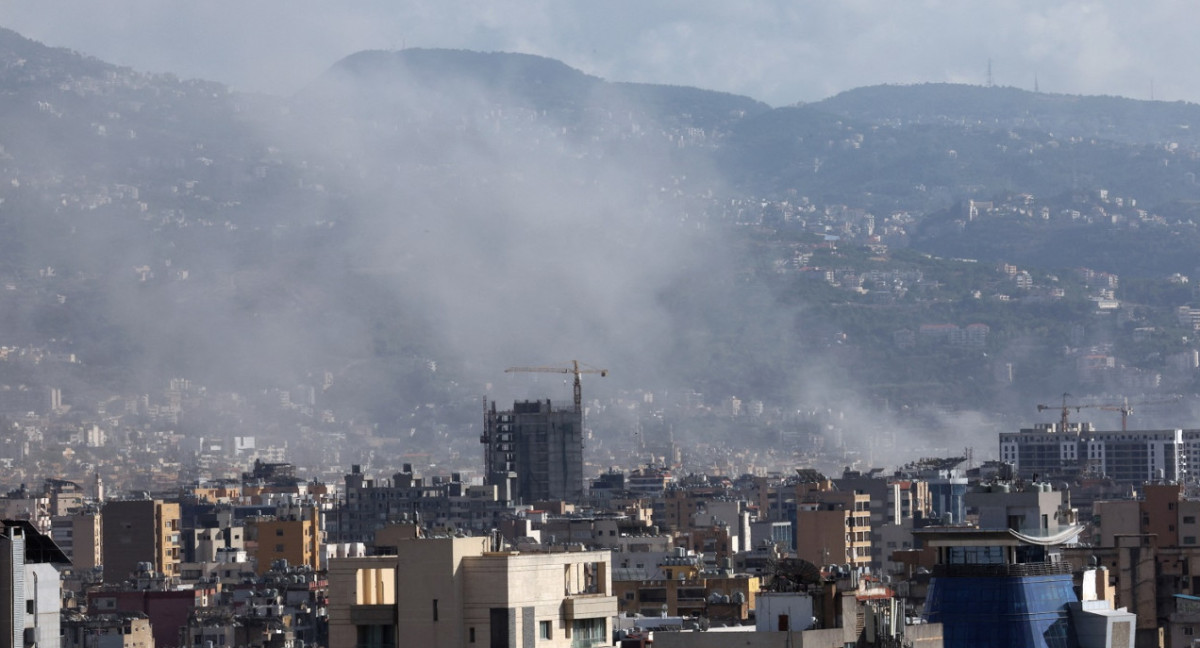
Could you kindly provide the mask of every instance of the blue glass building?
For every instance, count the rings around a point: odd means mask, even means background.
[[[938,560],[926,600],[924,616],[927,621],[942,623],[945,648],[1075,648],[1076,644],[1070,630],[1070,605],[1079,601],[1074,589],[1071,569],[1068,564],[1054,561],[1050,549],[1078,532],[1078,527],[1053,536],[1033,537],[1010,530],[985,530],[962,527],[936,527],[918,531],[926,545],[937,548]]]
[[[943,623],[944,647],[969,646],[977,648],[1074,648],[1069,641],[1069,604],[1078,600],[1073,589],[1072,576],[1068,573],[1042,576],[996,576],[937,578],[932,582],[926,603],[925,617],[930,622]]]
[[[931,502],[931,512],[934,519],[946,521],[952,524],[962,524],[966,518],[966,511],[965,498],[969,488],[967,479],[959,470],[940,470],[932,474],[923,475],[928,485],[928,489]]]

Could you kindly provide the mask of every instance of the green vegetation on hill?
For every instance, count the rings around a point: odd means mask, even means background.
[[[810,105],[817,109],[859,120],[889,125],[928,124],[956,124],[997,129],[1019,129],[1046,133],[1061,137],[1095,138],[1135,145],[1177,143],[1189,146],[1200,145],[1200,105],[1183,102],[1155,102],[1108,96],[1082,96],[1035,92],[1011,87],[990,87],[937,83],[909,85],[881,85],[853,89]]]
[[[187,372],[244,386],[283,376],[337,374],[327,399],[395,421],[430,399],[453,399],[487,381],[460,346],[464,337],[507,351],[514,337],[567,344],[531,325],[552,322],[554,335],[616,355],[642,337],[662,336],[660,346],[627,361],[664,384],[791,404],[805,379],[904,403],[949,403],[999,407],[1030,394],[1154,384],[1121,368],[1169,373],[1169,356],[1197,346],[1173,317],[1174,307],[1196,304],[1188,286],[1166,278],[1197,271],[1200,157],[1197,106],[944,85],[868,87],[807,106],[772,109],[753,99],[698,89],[606,81],[537,56],[438,50],[360,53],[347,58],[293,99],[248,97],[214,84],[139,73],[0,33],[0,324],[20,344],[47,337],[94,363],[86,371],[132,382]],[[968,343],[919,333],[924,324],[987,325],[988,334]],[[1096,377],[1076,370],[1083,353],[1112,356],[1112,373]],[[470,307],[499,292],[501,307],[483,317]],[[1110,282],[1080,280],[1081,269],[1121,276]]]

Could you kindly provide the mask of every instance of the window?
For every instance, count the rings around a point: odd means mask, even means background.
[[[1192,545],[1196,544],[1196,536],[1185,536],[1182,540],[1182,545]]]
[[[470,626],[469,631],[469,643],[475,643],[476,639],[475,628]]]
[[[539,621],[539,638],[544,639],[551,639],[551,621]]]
[[[1184,524],[1193,524],[1197,521],[1196,520],[1195,516],[1184,516],[1182,520]]]
[[[581,643],[602,641],[607,639],[606,632],[606,619],[602,618],[593,618],[589,619],[578,619],[573,622],[572,627],[572,634],[574,640]]]
[[[275,531],[275,535],[281,538],[284,534],[284,530],[281,528],[277,528]]]
[[[384,648],[395,645],[395,626],[391,625],[357,625],[357,640],[356,645],[360,648]]]
[[[439,619],[438,603],[438,599],[432,599],[432,615],[433,621],[438,621]]]
[[[275,551],[278,552],[283,552],[284,550],[284,545],[280,544],[276,544],[275,547]]]

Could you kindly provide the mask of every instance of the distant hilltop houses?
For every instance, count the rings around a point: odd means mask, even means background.
[[[922,324],[916,332],[909,329],[902,329],[893,333],[894,342],[896,347],[902,349],[914,348],[918,343],[926,345],[939,346],[943,345],[962,348],[981,349],[986,348],[990,329],[986,324],[976,323],[961,327],[954,324],[944,323],[940,324]]]
[[[968,222],[988,218],[1000,219],[1025,218],[1053,221],[1100,223],[1136,229],[1140,224],[1164,225],[1167,221],[1164,217],[1139,208],[1137,198],[1110,195],[1109,189],[1096,189],[1091,196],[1079,196],[1077,202],[1088,205],[1086,209],[1052,209],[1048,204],[1040,204],[1033,194],[1023,193],[1015,195],[1002,202],[967,199],[964,204],[965,217]],[[1196,182],[1193,175],[1189,181]]]

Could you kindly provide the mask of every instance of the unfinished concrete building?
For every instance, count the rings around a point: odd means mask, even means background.
[[[494,401],[485,409],[485,429],[480,441],[486,446],[485,465],[487,484],[496,486],[502,500],[526,503],[545,501],[581,502],[584,496],[582,412],[578,409],[556,409],[547,401],[515,401],[512,410],[498,412]]]

